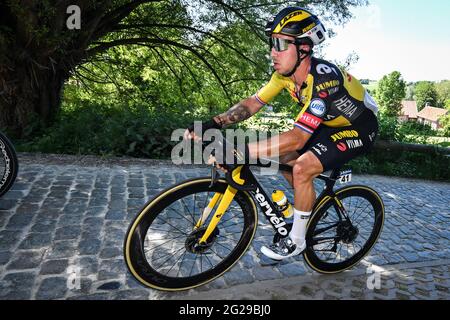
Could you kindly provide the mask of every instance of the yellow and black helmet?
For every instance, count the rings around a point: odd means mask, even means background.
[[[326,31],[324,26],[316,16],[310,12],[300,7],[287,7],[281,11],[267,22],[265,33],[269,38],[273,34],[281,34],[295,37],[300,42],[304,42],[301,40],[306,40],[305,42],[313,45],[317,45],[321,43],[325,40],[325,35]]]

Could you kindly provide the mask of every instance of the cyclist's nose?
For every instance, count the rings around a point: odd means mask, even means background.
[[[273,46],[271,50],[271,55],[272,57],[276,57],[278,54],[278,53]]]

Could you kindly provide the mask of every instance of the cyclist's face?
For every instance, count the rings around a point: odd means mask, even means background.
[[[278,73],[283,74],[289,73],[294,67],[297,61],[297,56],[296,47],[294,43],[289,43],[287,50],[281,51],[276,51],[275,47],[272,47],[271,52],[271,56],[274,64],[274,68]],[[282,35],[274,34],[271,38],[276,38],[285,39],[293,42],[295,38],[293,37]]]

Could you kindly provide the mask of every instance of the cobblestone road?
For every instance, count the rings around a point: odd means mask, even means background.
[[[377,176],[354,175],[352,183],[368,185],[379,192],[385,203],[386,219],[382,235],[370,254],[356,267],[342,274],[330,276],[320,275],[311,271],[300,257],[277,264],[268,262],[258,254],[260,247],[271,239],[272,233],[262,217],[254,243],[242,260],[228,273],[208,285],[181,293],[166,293],[144,288],[128,274],[122,255],[123,240],[128,224],[145,202],[167,187],[189,178],[207,175],[209,169],[173,166],[165,162],[157,163],[150,161],[123,162],[102,160],[92,163],[79,161],[72,157],[60,157],[58,161],[38,160],[28,155],[20,155],[21,168],[15,185],[0,201],[0,299],[450,299],[450,184]],[[287,184],[281,177],[261,176],[261,183],[270,190],[280,186],[286,191]]]

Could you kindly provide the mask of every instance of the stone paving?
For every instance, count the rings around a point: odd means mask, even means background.
[[[0,199],[0,299],[222,299],[449,299],[450,226],[450,183],[445,183],[378,176],[354,175],[352,184],[365,184],[377,190],[383,199],[386,211],[386,220],[381,237],[369,255],[357,266],[342,274],[330,276],[320,275],[310,270],[300,257],[279,263],[269,262],[259,255],[259,248],[274,236],[261,214],[257,234],[251,248],[236,266],[222,277],[202,287],[179,293],[167,293],[145,288],[135,281],[127,271],[122,254],[124,235],[131,220],[145,203],[165,188],[189,178],[208,175],[210,169],[174,166],[166,162],[140,161],[136,163],[102,161],[98,164],[66,161],[61,157],[58,162],[32,159],[25,155],[20,155],[20,171],[14,187]],[[286,191],[291,200],[292,194],[283,178],[276,176],[259,176],[261,182],[268,190],[279,188]],[[370,288],[373,279],[379,280]],[[318,182],[317,191],[322,188]]]

